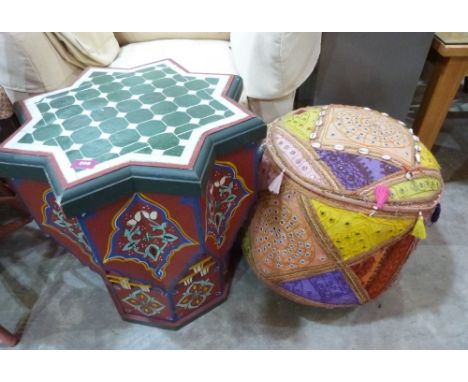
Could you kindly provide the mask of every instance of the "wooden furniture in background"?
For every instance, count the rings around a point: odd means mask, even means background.
[[[431,149],[445,120],[451,104],[464,77],[468,75],[468,33],[436,33],[433,41],[431,54],[429,58],[435,65],[434,71],[424,95],[422,103],[415,120],[413,127],[423,143],[430,149]]]

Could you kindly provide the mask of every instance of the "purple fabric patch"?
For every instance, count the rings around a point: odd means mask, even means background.
[[[358,189],[398,171],[399,168],[386,162],[358,155],[340,152],[316,149],[316,151],[325,163],[346,189],[351,190]]]
[[[290,292],[310,300],[326,304],[343,305],[351,305],[360,304],[355,294],[346,282],[340,271],[336,270],[336,271],[326,273],[308,278],[285,282],[281,283],[281,286]]]

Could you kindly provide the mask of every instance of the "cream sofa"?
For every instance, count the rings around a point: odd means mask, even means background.
[[[321,33],[197,33],[127,32],[105,33],[35,33],[0,33],[0,84],[12,102],[37,94],[57,89],[71,83],[87,65],[95,65],[128,68],[167,58],[171,58],[190,71],[197,72],[239,74],[244,80],[244,91],[240,101],[268,122],[292,109],[296,89],[305,81],[315,67],[320,51]]]

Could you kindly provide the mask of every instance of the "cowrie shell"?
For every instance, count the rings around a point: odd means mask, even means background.
[[[358,152],[361,154],[365,155],[369,153],[369,150],[366,148],[359,148]]]

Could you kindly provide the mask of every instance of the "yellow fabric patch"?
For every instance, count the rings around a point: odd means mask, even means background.
[[[310,135],[315,129],[315,123],[319,116],[320,110],[317,106],[313,108],[309,108],[305,111],[299,114],[295,114],[295,112],[290,113],[285,116],[282,120],[286,129],[296,137],[302,141],[307,142],[310,140]]]
[[[430,151],[421,143],[420,142],[421,151],[420,156],[421,154],[421,166],[428,168],[435,169],[440,169],[440,165],[438,163],[436,159]]]
[[[380,245],[397,237],[414,225],[416,219],[400,218],[391,218],[371,217],[362,213],[336,208],[312,199],[311,203],[315,209],[318,217],[323,228],[332,242],[338,250],[343,259],[347,260],[362,253],[367,252]]]
[[[439,193],[441,188],[441,183],[438,179],[433,177],[425,176],[426,177],[416,178],[411,180],[407,180],[390,186],[390,190],[391,192],[389,200],[392,201],[402,201],[407,200],[424,199],[432,197]]]

